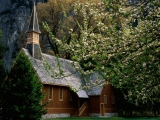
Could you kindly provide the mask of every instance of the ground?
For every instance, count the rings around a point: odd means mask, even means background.
[[[54,118],[50,119],[44,119],[47,120],[94,120],[92,119],[97,120],[160,120],[160,117],[110,117],[108,118],[104,117],[106,118],[94,117],[71,117],[69,118],[56,118],[52,119]]]

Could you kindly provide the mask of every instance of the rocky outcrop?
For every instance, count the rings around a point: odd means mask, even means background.
[[[9,70],[14,58],[15,58],[19,51],[19,49],[18,44],[20,40],[19,35],[20,35],[22,31],[26,31],[27,26],[26,22],[27,23],[29,16],[31,13],[32,8],[33,4],[33,2],[37,3],[38,2],[47,2],[47,0],[0,0],[0,29],[2,30],[3,34],[2,40],[3,44],[7,46],[8,48],[8,50],[5,55],[4,60],[4,64],[5,68]]]

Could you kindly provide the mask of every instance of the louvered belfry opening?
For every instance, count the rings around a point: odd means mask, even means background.
[[[42,55],[40,46],[39,41],[39,36],[41,32],[40,33],[39,27],[37,15],[35,3],[34,4],[33,9],[32,11],[30,20],[28,28],[26,32],[27,34],[27,40],[26,49],[28,49],[31,56],[36,59],[42,60]]]

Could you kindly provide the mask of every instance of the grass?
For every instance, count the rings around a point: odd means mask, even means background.
[[[97,120],[160,120],[160,117],[107,117],[109,118],[105,117],[100,118],[102,117],[70,117],[68,118],[54,118],[50,119],[52,118],[48,119],[44,119],[47,120],[94,120],[92,119]]]

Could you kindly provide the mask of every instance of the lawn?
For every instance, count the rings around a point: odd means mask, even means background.
[[[160,120],[160,117],[110,117],[106,118],[105,116],[105,118],[95,117],[71,117],[69,118],[56,118],[52,119],[54,118],[50,119],[44,119],[47,120],[94,120],[92,119],[97,120]]]

